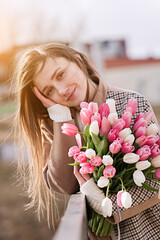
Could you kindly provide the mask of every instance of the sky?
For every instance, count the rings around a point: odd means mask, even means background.
[[[160,33],[159,29],[160,17],[160,0],[136,0],[132,1],[126,0],[33,0],[0,0],[0,52],[5,51],[15,45],[36,42],[58,41],[67,42],[91,42],[109,40],[115,40],[122,39],[126,40],[127,50],[127,55],[131,58],[142,58],[149,57],[160,58]]]

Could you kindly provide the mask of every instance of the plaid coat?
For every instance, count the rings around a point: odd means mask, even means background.
[[[52,192],[60,192],[63,194],[72,194],[79,191],[79,185],[73,173],[73,169],[67,164],[71,162],[71,159],[67,155],[69,147],[76,145],[74,137],[69,137],[61,133],[61,127],[64,123],[58,123],[50,119],[42,121],[41,128],[42,130],[44,157],[46,163],[43,171],[45,182]],[[110,196],[113,202],[113,216],[109,220],[114,223],[120,222],[121,239],[140,240],[158,240],[160,235],[159,215],[159,201],[155,192],[146,191],[135,186],[129,190],[133,197],[133,204],[131,208],[126,210],[121,209],[121,221],[120,221],[116,206],[116,199],[115,195]],[[92,100],[89,96],[88,102],[92,101],[97,102],[100,107],[101,103],[106,101],[106,98],[113,98],[116,102],[116,109],[119,116],[122,114],[125,109],[128,100],[132,97],[136,98],[138,101],[138,109],[136,115],[140,112],[146,112],[150,109],[152,110],[151,106],[147,100],[141,95],[135,92],[113,87],[109,86],[105,86],[100,79],[96,93]],[[75,124],[80,130],[84,129],[80,119],[79,111],[76,112],[74,112],[73,120],[68,123]],[[56,203],[57,211],[59,211],[62,217],[64,209],[64,204],[61,197],[59,207]],[[97,237],[90,231],[89,235],[91,240],[98,239],[109,239],[105,238]],[[159,187],[159,184],[152,182],[151,186]],[[115,223],[114,232],[117,237],[117,228]],[[157,123],[156,117],[154,120]],[[65,158],[65,164],[63,163]]]

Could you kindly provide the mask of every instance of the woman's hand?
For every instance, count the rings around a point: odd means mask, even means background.
[[[50,99],[46,97],[41,94],[37,87],[33,87],[32,90],[35,95],[42,103],[44,107],[48,108],[56,104],[55,102]]]
[[[82,185],[87,182],[90,178],[89,174],[82,174],[84,175],[80,174],[79,169],[79,167],[78,166],[74,166],[74,174],[77,179],[80,186],[80,187],[84,186]]]

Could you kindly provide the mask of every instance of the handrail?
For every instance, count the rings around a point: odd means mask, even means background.
[[[77,193],[72,195],[71,196],[68,203],[67,208],[64,215],[61,220],[60,224],[53,238],[53,240],[88,240],[87,231],[87,221],[86,206],[85,195],[81,193]]]

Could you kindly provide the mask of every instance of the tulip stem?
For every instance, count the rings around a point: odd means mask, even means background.
[[[126,169],[126,171],[125,172],[136,169],[135,167],[131,167],[133,168]]]
[[[108,197],[109,193],[109,189],[111,184],[111,181],[113,180],[109,179],[109,183],[107,187],[106,197]]]
[[[126,192],[126,189],[121,178],[120,177],[116,177],[121,181],[122,186],[122,190],[125,190]]]
[[[80,149],[80,150],[83,149],[89,149],[85,146],[82,146]]]

